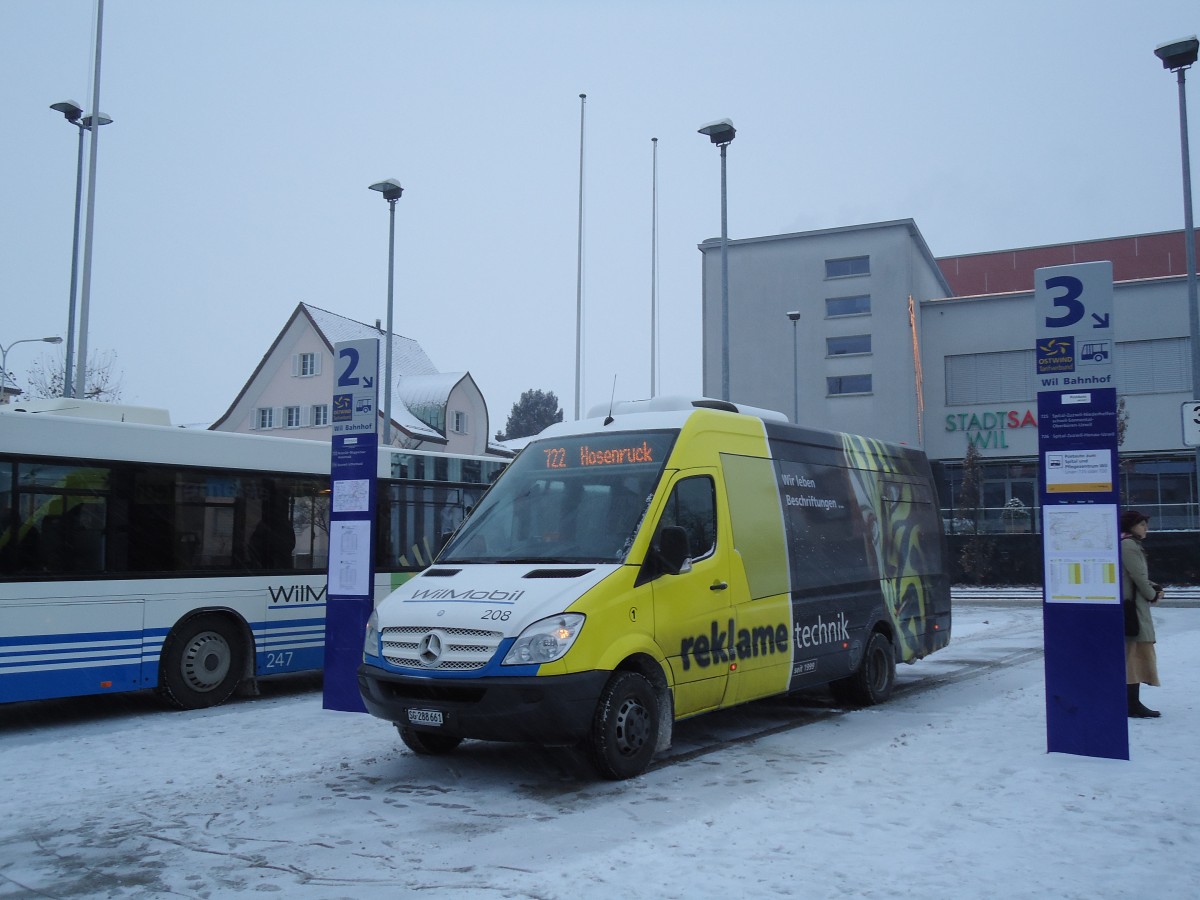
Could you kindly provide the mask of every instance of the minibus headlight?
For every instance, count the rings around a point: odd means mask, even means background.
[[[378,628],[378,612],[373,610],[369,618],[366,626],[364,642],[364,657],[380,656],[380,638]]]
[[[535,622],[526,628],[517,639],[503,660],[503,665],[526,665],[552,662],[564,656],[573,644],[581,629],[585,618],[582,614],[564,613]]]

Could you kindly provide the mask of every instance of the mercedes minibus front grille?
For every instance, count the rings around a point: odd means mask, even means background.
[[[441,628],[434,626],[402,626],[382,628],[382,652],[386,661],[395,666],[426,671],[469,671],[481,669],[492,659],[503,637],[501,632],[477,629]],[[436,634],[436,654],[431,654],[430,642],[425,639]]]

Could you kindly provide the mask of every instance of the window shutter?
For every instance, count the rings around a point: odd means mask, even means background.
[[[284,409],[281,407],[277,407],[273,409],[272,416],[272,427],[275,428],[282,427],[283,421]]]
[[[301,359],[300,354],[292,354],[292,374],[294,377],[300,375],[300,361]]]
[[[322,354],[319,352],[313,353],[313,375],[316,376],[321,374],[321,358]]]
[[[994,402],[1025,402],[1035,399],[1033,350],[1020,350],[978,354],[969,354],[945,357],[946,405],[970,405]]]
[[[251,410],[250,417],[250,430],[257,430],[258,428],[259,409],[255,408]]]
[[[310,427],[312,423],[312,405],[306,405],[301,408],[301,419],[300,423],[301,427]]]
[[[1115,357],[1118,392],[1132,394],[1191,392],[1191,378],[1190,339],[1185,337],[1140,341],[1122,342],[1117,344]]]

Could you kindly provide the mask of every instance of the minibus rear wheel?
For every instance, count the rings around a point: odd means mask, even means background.
[[[659,724],[659,701],[652,684],[639,673],[619,670],[610,679],[600,695],[586,748],[593,764],[602,778],[620,780],[637,776],[646,770],[657,748]]]
[[[416,754],[434,756],[450,754],[462,742],[462,738],[441,734],[419,731],[410,728],[397,725],[397,729],[404,744]]]
[[[865,654],[857,670],[846,678],[834,682],[829,686],[835,700],[846,705],[867,706],[883,703],[891,696],[895,683],[895,656],[892,643],[886,635],[880,632],[874,632],[868,641]]]

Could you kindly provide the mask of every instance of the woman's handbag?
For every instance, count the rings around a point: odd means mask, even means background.
[[[1135,599],[1125,599],[1123,602],[1124,624],[1124,632],[1127,637],[1136,637],[1140,631],[1140,627]]]

